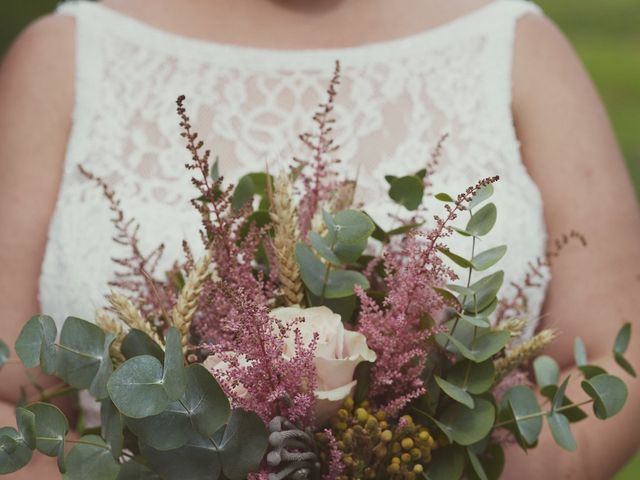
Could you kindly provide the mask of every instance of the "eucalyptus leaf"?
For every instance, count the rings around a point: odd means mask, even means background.
[[[133,459],[122,464],[116,480],[162,480],[162,477],[153,472],[144,465]]]
[[[481,312],[493,303],[504,281],[504,271],[497,271],[473,283],[470,287],[475,293],[475,298],[469,298],[467,297],[463,303],[465,309],[469,312]]]
[[[571,452],[575,451],[577,449],[577,445],[571,431],[568,419],[562,413],[553,412],[546,417],[553,437],[557,444],[564,449]]]
[[[556,392],[553,398],[551,407],[553,413],[562,406],[565,399],[565,394],[568,384],[570,380],[570,376],[568,376],[562,383]]]
[[[440,252],[451,260],[456,264],[463,268],[470,268],[473,266],[471,262],[463,257],[456,254],[446,248],[442,247],[438,249]]]
[[[460,387],[451,383],[436,375],[434,378],[436,382],[442,391],[448,396],[454,400],[469,408],[473,409],[475,404],[473,398],[467,391]]]
[[[52,374],[55,370],[55,348],[54,344],[57,334],[57,329],[55,323],[51,317],[43,315],[35,315],[25,325],[21,331],[16,341],[15,349],[18,356],[26,368],[34,368],[41,365],[46,373]]]
[[[108,397],[107,399],[102,400],[100,413],[101,419],[101,433],[109,447],[114,458],[120,457],[124,443],[124,439],[123,430],[124,424],[122,416],[113,403]]]
[[[456,362],[448,373],[447,379],[450,383],[455,385],[474,395],[478,395],[487,392],[493,385],[495,378],[495,368],[493,360],[489,359],[483,362],[477,363],[467,360]]]
[[[6,343],[1,340],[0,341],[0,371],[10,357],[10,351]]]
[[[434,451],[432,461],[427,465],[425,475],[428,480],[459,480],[463,475],[465,464],[465,460],[464,451],[456,446],[448,446]]]
[[[477,190],[468,204],[467,208],[471,210],[474,209],[483,202],[485,201],[493,195],[494,189],[492,184],[488,184],[481,187]]]
[[[231,205],[233,209],[237,211],[241,208],[247,203],[253,199],[254,193],[254,185],[250,175],[246,175],[241,177],[237,184],[232,196]]]
[[[268,433],[263,422],[255,413],[236,409],[232,411],[231,416],[227,424],[218,447],[222,464],[223,473],[230,480],[244,480],[248,474],[258,468],[266,452],[268,444]]]
[[[374,223],[366,213],[352,209],[348,209],[340,212],[335,215],[335,220],[337,236],[337,241],[345,245],[356,244],[360,245],[361,243],[369,238],[375,229]]]
[[[489,328],[491,325],[488,317],[481,315],[469,315],[461,313],[456,314],[462,319],[467,322],[476,327],[483,328]]]
[[[503,258],[507,251],[507,246],[503,245],[482,252],[474,256],[470,263],[471,263],[475,271],[483,271],[495,265]]]
[[[551,386],[556,386],[559,380],[560,372],[559,364],[550,356],[543,355],[535,359],[533,363],[533,367],[537,385],[539,386],[544,396],[546,389]]]
[[[19,470],[28,464],[32,457],[32,450],[25,442],[18,432],[13,427],[2,427],[0,430],[0,475],[13,473]]]
[[[355,370],[353,379],[357,381],[356,389],[354,395],[354,401],[356,405],[358,405],[367,399],[369,394],[371,377],[371,370],[374,364],[373,362],[363,361],[358,364]]]
[[[109,352],[109,348],[115,337],[113,334],[107,333],[95,325],[79,318],[69,317],[65,320],[60,336],[59,347],[56,357],[56,375],[72,386],[79,389],[88,389],[92,395],[98,399],[104,398],[108,395],[106,384],[113,368]]]
[[[85,480],[90,478],[92,480],[116,480],[119,472],[120,468],[103,439],[96,435],[88,435],[82,437],[79,442],[71,449],[67,458],[67,470],[63,477],[64,480]]]
[[[341,259],[337,257],[333,250],[331,245],[327,244],[326,239],[322,238],[317,232],[311,231],[309,234],[309,238],[313,247],[320,256],[332,264],[338,266],[342,264]]]
[[[23,439],[25,444],[31,449],[36,449],[36,418],[34,413],[26,408],[18,407],[16,410],[16,423],[21,436]]]
[[[617,414],[623,408],[628,396],[628,388],[622,380],[612,375],[602,374],[583,381],[581,385],[583,389],[594,401],[593,406],[595,415],[602,420],[609,418]]]
[[[504,348],[510,339],[510,333],[506,331],[490,331],[483,334],[479,335],[471,345],[465,345],[460,341],[451,335],[445,334],[446,337],[451,341],[464,357],[477,363],[483,362],[490,358]]]
[[[489,480],[480,461],[476,455],[471,449],[467,448],[467,453],[471,467],[480,480]]]
[[[175,401],[183,395],[186,385],[186,377],[184,363],[184,359],[182,351],[181,334],[175,327],[170,327],[166,335],[165,357],[163,375],[162,379],[166,393],[170,401]]]
[[[64,451],[65,437],[69,430],[69,425],[67,420],[63,413],[53,405],[39,402],[30,405],[26,408],[35,415],[36,439],[36,446],[37,450],[46,455],[52,457],[64,455]]]
[[[494,203],[490,203],[481,208],[480,210],[473,214],[466,226],[465,231],[475,236],[483,236],[489,233],[494,226],[497,219],[497,209]]]
[[[616,337],[613,352],[623,355],[622,354],[626,353],[630,341],[631,331],[631,323],[626,323],[619,331]]]
[[[543,421],[541,416],[534,416],[541,413],[536,397],[532,390],[523,385],[518,385],[511,388],[506,392],[501,400],[501,405],[503,409],[509,409],[517,430],[519,436],[527,446],[533,446],[537,441],[542,429]]]
[[[424,193],[424,183],[418,176],[406,176],[393,180],[393,181],[389,190],[389,197],[395,202],[403,206],[408,210],[412,211],[417,209],[422,204]]]
[[[368,241],[365,237],[360,243],[354,243],[346,244],[339,241],[336,244],[334,250],[335,254],[339,259],[341,263],[346,265],[351,264],[357,262],[365,250],[368,245]]]
[[[164,363],[164,353],[161,347],[148,335],[142,331],[137,329],[131,329],[122,341],[121,351],[127,360],[137,356],[148,355],[155,357],[162,363]]]
[[[492,403],[482,398],[475,398],[475,407],[471,409],[459,403],[454,403],[445,409],[439,419],[435,420],[438,427],[454,442],[464,446],[469,446],[481,440],[491,432],[495,419],[495,410]]]
[[[156,358],[148,355],[142,355],[129,359],[114,372],[108,383],[108,391],[112,400],[120,412],[129,417],[140,418],[159,414],[166,408],[170,401],[163,384],[163,366]]]
[[[588,364],[584,364],[578,367],[578,368],[587,380],[598,375],[604,374],[608,373],[602,367],[595,365]]]
[[[614,353],[614,358],[617,364],[631,376],[635,378],[637,376],[635,371],[633,367],[626,359],[621,353],[617,352]]]
[[[159,451],[141,442],[140,449],[142,454],[154,471],[162,475],[163,480],[215,480],[220,477],[221,467],[219,455],[212,439],[194,433],[185,445],[177,449],[168,451]]]
[[[574,347],[574,354],[576,366],[580,367],[588,363],[586,349],[584,342],[580,337],[576,337]]]
[[[435,195],[435,197],[436,199],[446,203],[451,203],[456,201],[448,194],[442,192]]]

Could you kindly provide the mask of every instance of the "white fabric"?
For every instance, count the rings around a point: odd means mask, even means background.
[[[336,106],[336,130],[345,172],[353,176],[359,170],[359,197],[377,219],[397,210],[387,198],[384,174],[411,174],[424,166],[443,132],[450,134],[434,181],[435,190],[456,194],[485,176],[501,175],[494,199],[500,215],[494,231],[480,243],[480,251],[506,242],[510,250],[500,265],[506,272],[505,284],[523,279],[529,262],[544,254],[546,238],[540,193],[522,163],[511,114],[511,69],[516,20],[526,14],[540,12],[532,3],[516,0],[500,0],[437,28],[396,40],[344,49],[278,51],[205,42],[164,32],[93,2],[71,2],[61,5],[58,12],[76,19],[76,102],[62,183],[50,230],[40,283],[40,308],[60,322],[69,314],[92,320],[95,308],[102,306],[114,269],[110,258],[124,253],[111,239],[114,231],[108,206],[97,187],[78,173],[78,164],[106,180],[116,191],[127,214],[139,220],[143,245],[150,249],[162,242],[166,243],[165,268],[181,255],[181,241],[185,238],[198,247],[198,218],[188,201],[195,194],[183,165],[188,158],[175,114],[175,97],[186,93],[188,109],[197,131],[221,161],[221,171],[230,181],[249,171],[277,170],[276,163],[306,153],[297,140],[297,134],[312,128],[311,115],[324,94],[336,59],[342,62],[342,80]],[[543,301],[544,289],[530,291],[531,314],[537,317]],[[471,244],[462,238],[452,238],[451,249],[468,256]],[[442,205],[430,198],[431,212],[442,213]]]

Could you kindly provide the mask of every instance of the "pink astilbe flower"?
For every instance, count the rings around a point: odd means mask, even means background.
[[[437,318],[446,306],[442,297],[434,290],[457,278],[453,270],[446,265],[438,254],[439,249],[445,247],[443,239],[451,233],[450,223],[456,218],[457,214],[481,187],[497,180],[497,177],[481,181],[458,196],[453,206],[446,205],[447,215],[444,219],[435,216],[436,227],[430,231],[408,234],[396,248],[389,250],[384,254],[387,294],[381,307],[361,289],[355,289],[362,305],[359,320],[359,331],[364,334],[371,349],[375,351],[378,357],[372,369],[371,388],[370,395],[375,404],[392,415],[396,414],[412,400],[425,393],[422,376],[427,360],[426,340],[436,332],[432,329],[425,329],[422,324],[425,317]]]
[[[201,237],[206,248],[211,250],[214,269],[218,274],[211,277],[204,284],[199,308],[192,321],[194,331],[201,341],[216,342],[234,334],[228,329],[229,323],[224,320],[234,310],[234,292],[241,289],[258,304],[263,304],[275,296],[276,277],[272,272],[268,274],[255,270],[253,261],[260,245],[266,237],[266,231],[255,224],[251,218],[253,209],[250,201],[239,208],[232,206],[233,186],[223,187],[223,177],[211,178],[210,150],[204,150],[203,142],[198,140],[198,134],[192,131],[192,127],[184,105],[185,98],[182,96],[177,99],[177,110],[186,143],[186,148],[191,154],[191,162],[184,164],[187,169],[194,172],[192,181],[199,195],[190,202],[200,214],[202,221]],[[224,275],[224,282],[219,279]]]
[[[302,186],[301,193],[302,197],[298,206],[298,215],[301,238],[306,238],[308,232],[311,228],[313,219],[321,203],[327,201],[335,190],[337,185],[335,167],[340,161],[333,156],[339,148],[331,137],[332,129],[335,120],[331,115],[334,109],[334,101],[337,94],[336,88],[340,81],[340,63],[336,62],[335,70],[327,91],[328,97],[327,101],[320,106],[313,118],[318,131],[301,134],[299,138],[308,148],[311,152],[311,160],[294,159],[297,164],[294,169],[294,175]]]
[[[234,334],[223,339],[217,344],[208,346],[207,350],[225,365],[225,369],[214,369],[214,374],[231,399],[234,406],[256,412],[266,422],[280,415],[301,426],[311,426],[314,420],[316,379],[315,354],[317,334],[309,344],[305,344],[300,330],[296,328],[298,320],[285,325],[270,315],[265,305],[257,303],[244,288],[227,294],[233,306],[223,321],[223,327]],[[295,348],[292,355],[285,357],[285,340],[293,331]]]
[[[344,465],[342,461],[342,451],[338,448],[338,443],[333,433],[330,429],[325,429],[323,432],[328,442],[329,452],[329,461],[327,473],[323,476],[323,480],[335,480],[342,475],[344,469]]]

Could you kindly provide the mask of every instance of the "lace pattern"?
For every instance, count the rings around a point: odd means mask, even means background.
[[[51,225],[40,282],[40,307],[60,322],[69,314],[92,320],[95,308],[102,306],[114,268],[109,258],[121,255],[120,247],[110,240],[113,234],[108,207],[99,190],[78,173],[78,164],[106,180],[116,191],[126,212],[142,224],[141,241],[148,249],[165,243],[164,268],[180,257],[183,238],[198,247],[198,218],[187,201],[195,194],[183,165],[187,158],[175,113],[175,97],[184,93],[195,128],[220,160],[221,172],[232,182],[247,171],[274,170],[294,155],[306,155],[296,135],[310,127],[314,108],[322,98],[336,58],[342,62],[342,80],[336,105],[336,132],[345,173],[359,178],[358,197],[376,219],[391,219],[397,208],[387,199],[384,175],[412,173],[423,167],[443,133],[449,134],[438,170],[431,180],[436,190],[456,194],[485,176],[501,175],[494,198],[500,215],[494,231],[480,245],[481,250],[506,243],[510,250],[500,265],[506,272],[506,284],[523,280],[529,263],[544,254],[546,237],[540,193],[522,164],[511,116],[511,67],[516,20],[527,13],[538,13],[537,7],[521,0],[498,0],[479,10],[432,30],[389,42],[332,50],[281,51],[240,47],[188,39],[152,27],[92,2],[79,1],[62,4],[58,12],[75,17],[77,36],[76,106],[61,188]],[[530,291],[531,316],[540,314],[545,288]],[[451,238],[451,249],[468,256],[470,245],[464,239]],[[432,199],[428,201],[431,213],[440,213],[443,207]]]

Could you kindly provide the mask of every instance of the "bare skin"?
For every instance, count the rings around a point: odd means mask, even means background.
[[[574,52],[554,26],[547,20],[528,16],[519,22],[514,67],[514,116],[526,166],[542,192],[550,238],[555,238],[575,227],[588,237],[588,249],[568,249],[553,267],[553,277],[545,307],[548,324],[561,330],[563,336],[548,350],[564,367],[572,364],[572,341],[578,334],[585,340],[591,359],[606,358],[616,331],[626,321],[633,321],[636,335],[640,332],[634,301],[640,290],[640,217],[636,201],[604,109]],[[74,84],[74,23],[69,17],[49,16],[35,23],[22,34],[0,66],[0,220],[0,317],[2,321],[1,338],[12,345],[26,319],[38,311],[37,286],[49,221],[55,203],[71,121]],[[403,0],[403,6],[383,0],[106,0],[105,5],[160,28],[186,36],[227,43],[280,49],[352,46],[401,37],[431,28],[490,3],[483,0]],[[640,417],[640,381],[630,381],[630,402],[622,413],[605,423],[592,418],[577,425],[575,431],[580,448],[578,454],[565,454],[548,438],[526,456],[510,448],[506,479],[525,474],[532,478],[608,479],[633,452],[640,442],[637,424]],[[3,369],[0,390],[0,426],[14,424],[13,409],[21,385],[27,383],[23,372],[14,364]],[[54,460],[38,458],[32,466],[7,479],[59,478]],[[636,367],[640,366],[640,342],[633,341],[627,357]],[[570,396],[577,401],[586,398],[579,388]],[[617,367],[605,361],[608,371],[619,374]]]

